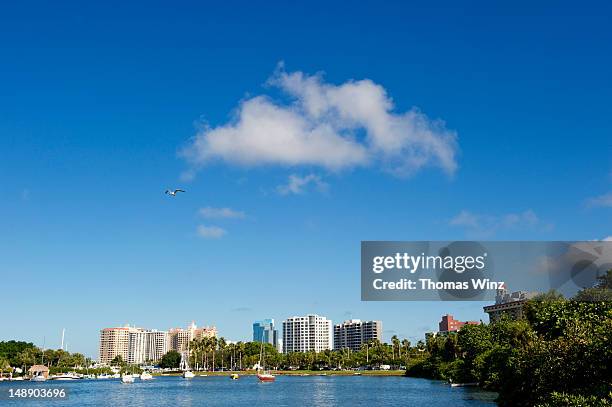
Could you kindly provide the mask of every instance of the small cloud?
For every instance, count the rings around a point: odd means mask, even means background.
[[[480,226],[478,216],[466,210],[462,210],[460,213],[450,220],[450,225],[455,226],[462,226],[472,228],[479,228]]]
[[[191,169],[189,169],[184,171],[180,174],[179,178],[181,182],[190,182],[194,180],[195,178],[196,173],[195,170]]]
[[[608,193],[595,197],[590,198],[586,201],[586,205],[589,207],[612,207],[612,192],[608,192]]]
[[[245,212],[241,211],[234,210],[226,207],[224,208],[205,207],[198,210],[199,213],[202,217],[210,219],[218,219],[222,218],[227,219],[242,219],[246,217]]]
[[[466,210],[463,210],[449,221],[450,226],[456,226],[465,228],[469,234],[477,236],[490,236],[501,230],[513,230],[536,229],[546,231],[552,229],[553,224],[542,222],[533,210],[529,209],[519,213],[513,213],[498,215],[477,214]]]
[[[197,228],[197,233],[200,237],[208,239],[217,239],[227,234],[226,230],[216,226],[211,226],[199,225]]]
[[[277,192],[282,195],[297,194],[301,194],[305,192],[309,185],[313,185],[318,191],[323,192],[327,190],[329,185],[323,181],[319,175],[314,174],[310,174],[305,176],[300,176],[295,174],[291,174],[288,179],[288,183],[284,185],[279,185],[277,188]]]
[[[252,308],[248,307],[238,307],[230,309],[232,310],[230,311],[234,312],[245,312],[252,311]]]

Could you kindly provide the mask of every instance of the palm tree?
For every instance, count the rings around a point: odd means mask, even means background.
[[[395,349],[397,346],[398,352],[398,356],[399,358],[400,350],[400,341],[397,336],[398,335],[393,335],[391,339],[392,344],[393,348],[392,349],[392,358],[395,359]]]
[[[210,338],[209,345],[212,352],[212,370],[214,373],[215,369],[215,355],[217,348],[218,343],[218,339],[214,336]]]
[[[218,346],[221,353],[221,369],[224,370],[224,351],[227,345],[226,340],[222,337],[220,337],[218,341]]]
[[[0,358],[0,377],[2,376],[5,370],[10,370],[11,368],[9,361],[5,358]]]

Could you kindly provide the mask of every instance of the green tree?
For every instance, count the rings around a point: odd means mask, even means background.
[[[175,369],[180,366],[181,358],[181,354],[175,350],[171,350],[162,356],[158,365],[162,368],[166,368]]]
[[[121,355],[117,355],[111,360],[110,364],[113,366],[118,366],[122,367],[127,365],[127,363],[126,363]]]

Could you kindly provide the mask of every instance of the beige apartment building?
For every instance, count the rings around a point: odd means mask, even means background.
[[[124,361],[128,361],[129,351],[130,332],[136,331],[136,328],[127,327],[105,328],[100,331],[99,363],[109,364],[117,355],[122,357]]]
[[[169,349],[181,352],[187,351],[189,342],[195,339],[209,338],[218,336],[216,327],[206,327],[198,328],[194,321],[185,329],[181,328],[176,328],[170,329],[168,333],[169,337]]]
[[[188,344],[191,340],[217,336],[217,329],[213,327],[206,327],[198,328],[193,321],[187,329],[177,328],[167,331],[149,330],[130,326],[110,328],[105,328],[100,331],[99,362],[107,365],[117,356],[121,356],[123,360],[131,364],[142,364],[148,362],[158,362],[162,356],[170,350],[175,350],[179,352],[185,352],[188,348]]]

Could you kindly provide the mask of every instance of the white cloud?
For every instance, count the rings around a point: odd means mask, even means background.
[[[291,174],[288,179],[288,183],[277,187],[277,191],[282,195],[295,194],[300,194],[304,193],[306,188],[311,184],[315,186],[319,191],[325,191],[329,185],[323,181],[320,176],[314,174],[310,174],[303,177],[295,174]]]
[[[241,219],[245,218],[246,216],[245,212],[241,211],[234,210],[230,208],[225,207],[223,208],[206,207],[199,209],[199,213],[202,217],[212,219],[226,218]]]
[[[216,226],[211,226],[199,225],[197,228],[197,234],[201,237],[209,239],[215,239],[220,238],[227,234],[226,230]]]
[[[604,238],[603,241],[612,241],[612,236],[608,236]]]
[[[384,87],[370,80],[348,81],[339,85],[325,83],[321,75],[310,76],[301,72],[288,73],[280,66],[268,81],[270,85],[278,88],[290,97],[291,101],[282,103],[265,96],[256,96],[242,101],[238,107],[234,119],[217,127],[205,127],[181,153],[195,168],[216,160],[247,166],[266,165],[315,166],[333,171],[360,166],[377,165],[399,176],[409,175],[426,166],[437,166],[452,175],[456,169],[456,133],[445,128],[443,121],[433,121],[416,109],[401,113],[394,112],[394,106]]]
[[[612,207],[612,192],[608,192],[608,193],[595,197],[591,198],[587,200],[587,205],[590,207]]]
[[[476,214],[466,210],[462,210],[459,214],[452,218],[449,223],[452,226],[464,227],[469,234],[479,236],[490,236],[501,230],[513,230],[530,229],[549,230],[554,225],[546,223],[539,219],[533,210],[529,209],[520,213],[512,213],[500,215],[496,215]]]

